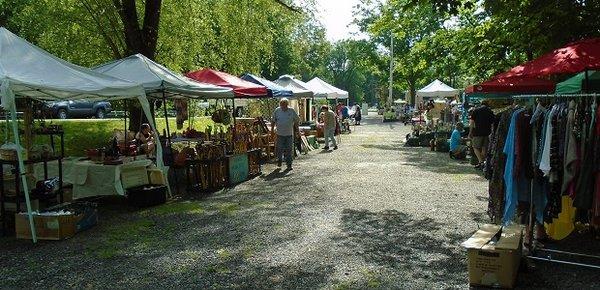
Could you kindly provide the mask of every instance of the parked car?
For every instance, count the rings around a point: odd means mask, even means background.
[[[112,110],[111,103],[104,101],[95,102],[84,100],[78,100],[76,101],[66,101],[50,102],[46,103],[44,110],[45,115],[61,119],[74,118],[88,118],[93,117],[101,119],[105,118]]]

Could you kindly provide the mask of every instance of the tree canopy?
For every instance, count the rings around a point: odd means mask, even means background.
[[[363,0],[355,9],[355,23],[368,38],[361,40],[347,40],[331,43],[326,38],[326,30],[316,18],[316,0],[293,1],[289,0],[183,0],[177,1],[145,0],[2,0],[0,4],[0,24],[37,45],[62,58],[82,66],[92,66],[135,53],[142,53],[176,71],[185,72],[203,67],[209,67],[237,74],[249,72],[273,79],[283,74],[292,74],[307,81],[316,76],[350,92],[351,102],[376,102],[379,96],[387,95],[387,87],[390,41],[392,35],[395,42],[394,91],[407,91],[414,94],[415,90],[437,78],[455,87],[460,88],[484,80],[497,73],[572,41],[600,35],[600,1],[590,0],[422,0]]]

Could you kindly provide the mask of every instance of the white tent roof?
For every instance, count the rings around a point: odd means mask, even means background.
[[[160,97],[160,93],[165,92],[169,95],[182,95],[188,97],[221,98],[233,98],[233,93],[232,89],[199,82],[193,80],[173,72],[165,67],[155,62],[140,54],[136,54],[125,58],[107,63],[93,68],[94,71],[139,83],[143,85],[147,95],[154,95]]]
[[[319,93],[319,97],[323,98],[334,99],[348,99],[348,92],[333,86],[319,78],[316,77],[306,83],[310,86],[308,87],[315,92],[315,98]]]
[[[459,92],[459,90],[455,89],[436,79],[432,82],[423,88],[417,91],[416,95],[420,97],[449,97],[457,95]]]
[[[0,94],[2,107],[11,113],[11,120],[14,142],[17,148],[21,148],[19,133],[16,117],[16,98],[27,97],[42,100],[66,100],[92,98],[132,98],[137,97],[148,120],[155,132],[155,137],[159,138],[152,119],[149,104],[142,86],[132,82],[105,75],[67,62],[56,57],[20,38],[4,28],[0,26]],[[27,181],[25,177],[25,169],[22,150],[17,150],[17,157],[26,204],[30,228],[33,242],[37,241]],[[159,141],[157,145],[157,165],[165,173],[165,168],[162,161],[162,148]]]
[[[290,75],[283,75],[273,82],[284,88],[293,92],[295,98],[313,98],[313,92],[307,88],[307,84],[297,79]]]
[[[15,35],[1,26],[0,31],[0,80],[8,85],[16,97],[23,96],[43,100],[78,99],[94,97],[131,97],[143,95],[142,87],[138,84],[98,73],[86,68],[72,64],[56,57]],[[6,96],[3,96],[3,103]]]

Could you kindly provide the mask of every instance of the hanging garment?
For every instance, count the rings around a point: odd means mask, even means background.
[[[517,115],[516,123],[515,142],[515,163],[514,176],[517,177],[523,174],[530,179],[533,177],[533,170],[531,166],[531,156],[532,148],[531,150],[532,138],[532,126],[529,124],[532,116],[527,110],[524,110]]]
[[[488,214],[492,222],[496,224],[501,222],[504,210],[504,182],[503,177],[506,158],[503,152],[513,110],[507,110],[500,114],[498,123],[491,139],[490,148],[490,165],[485,167],[489,172],[489,189]]]
[[[538,153],[541,147],[541,137],[543,128],[545,112],[541,114],[541,118],[535,118],[538,119],[534,121],[532,116],[532,122],[529,122],[532,126],[531,132],[532,136],[531,149],[531,154],[530,165],[532,169],[533,178],[532,183],[532,200],[534,204],[535,217],[537,223],[542,224],[544,221],[544,216],[547,200],[547,194],[549,186],[547,178],[543,178],[543,174],[539,169],[539,164],[538,159],[533,157],[540,155]]]
[[[563,181],[561,190],[561,194],[566,195],[570,195],[573,189],[572,185],[575,178],[577,174],[578,162],[578,145],[577,140],[575,137],[573,128],[574,124],[575,112],[576,103],[573,100],[569,102],[566,125],[565,136],[564,138],[565,140],[563,170]]]
[[[528,200],[529,194],[529,184],[525,179],[523,172],[521,172],[519,176],[514,176],[515,152],[515,141],[517,121],[518,115],[524,111],[524,109],[519,109],[512,114],[508,133],[503,151],[506,156],[506,164],[504,170],[505,194],[505,206],[503,218],[503,224],[506,225],[510,224],[512,219],[515,214],[519,200]]]
[[[562,196],[561,192],[562,178],[562,170],[563,166],[562,159],[562,155],[560,149],[560,144],[565,132],[561,133],[561,125],[564,112],[564,104],[559,103],[554,105],[549,124],[551,125],[550,154],[550,169],[547,175],[549,182],[549,190],[547,194],[546,214],[546,218],[550,220],[558,217],[562,207]]]
[[[542,150],[539,168],[544,174],[544,176],[548,176],[550,172],[551,167],[550,166],[550,153],[552,137],[552,117],[556,108],[554,106],[546,116],[545,121],[545,127],[542,139],[544,140]]]
[[[600,105],[596,109],[596,115],[595,134],[594,139],[595,137],[595,157],[594,164],[596,165],[594,169],[596,178],[595,185],[595,191],[593,203],[592,214],[592,224],[597,227],[600,227],[600,120]]]
[[[585,116],[586,120],[583,132],[582,133],[582,145],[583,159],[580,177],[578,180],[576,190],[577,193],[574,200],[574,206],[581,210],[590,210],[592,206],[593,197],[595,185],[594,179],[596,175],[594,169],[596,166],[593,161],[594,155],[594,139],[596,108],[595,100],[593,104],[587,104],[587,108]]]

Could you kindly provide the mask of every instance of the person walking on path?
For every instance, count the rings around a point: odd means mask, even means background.
[[[280,105],[273,113],[271,125],[271,133],[277,135],[276,144],[276,153],[278,160],[277,166],[281,168],[284,155],[285,157],[286,164],[287,166],[287,170],[292,170],[294,136],[299,136],[299,128],[298,126],[300,119],[294,109],[288,107],[290,101],[286,98],[282,98],[280,101]]]
[[[493,125],[495,120],[495,116],[491,109],[488,106],[488,100],[483,100],[480,106],[472,111],[470,121],[470,130],[469,137],[472,142],[472,146],[479,163],[475,168],[479,168],[483,167],[486,156],[489,143],[489,135],[491,134]]]
[[[337,143],[335,139],[336,120],[336,116],[334,112],[330,111],[328,106],[324,105],[321,113],[320,118],[324,125],[323,128],[324,132],[325,142],[324,150],[329,150],[329,140],[331,140],[333,144],[333,149],[336,150],[338,149]]]

